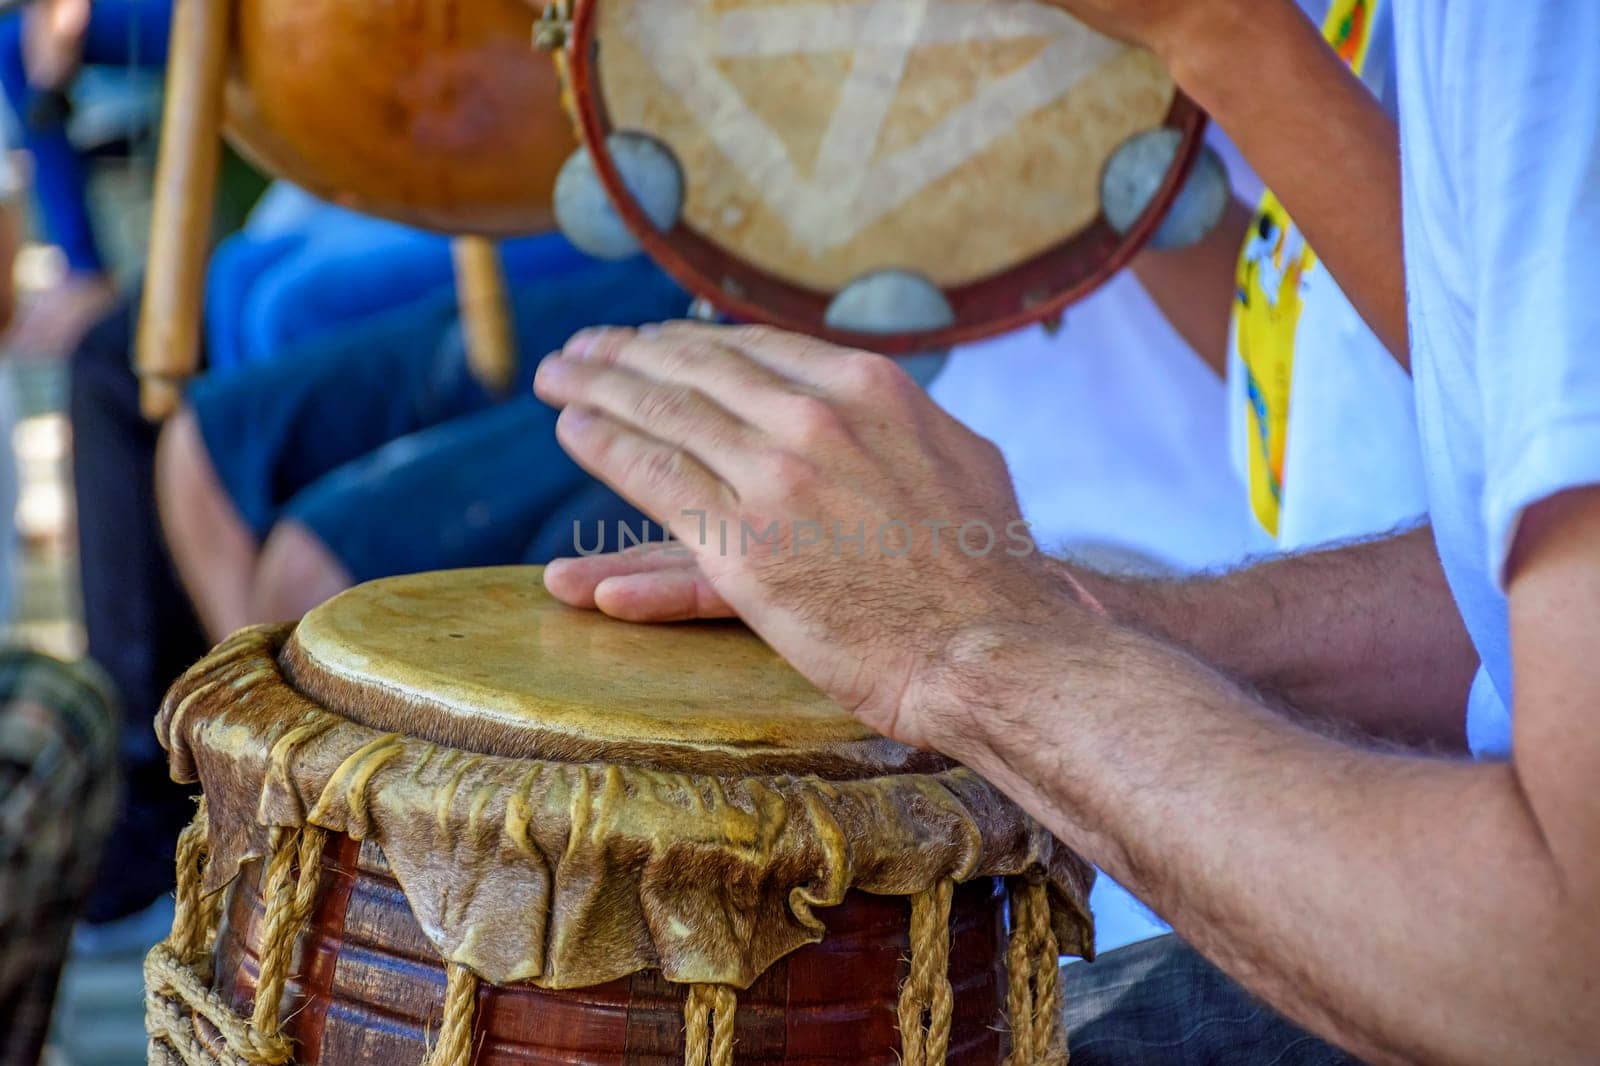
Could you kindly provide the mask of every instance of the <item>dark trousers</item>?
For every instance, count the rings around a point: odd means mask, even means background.
[[[1167,935],[1109,952],[1092,964],[1071,964],[1062,969],[1064,1015],[1072,1066],[1345,1066],[1360,1062],[1293,1024],[1263,1004],[1175,936]]]
[[[208,648],[203,633],[179,584],[160,531],[153,490],[153,460],[158,428],[142,419],[130,359],[134,304],[130,299],[86,334],[72,358],[70,412],[74,445],[74,481],[78,508],[81,581],[89,655],[110,675],[123,708],[119,753],[123,774],[123,792],[105,863],[84,917],[93,922],[107,921],[141,909],[174,886],[173,859],[177,834],[194,813],[188,791],[170,782],[165,755],[155,738],[151,723],[167,686]]]

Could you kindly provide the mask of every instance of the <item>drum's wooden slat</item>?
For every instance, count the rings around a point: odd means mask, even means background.
[[[218,988],[235,1010],[248,1017],[253,1002],[259,962],[258,949],[264,909],[259,892],[263,863],[257,862],[244,869],[228,900],[217,949]],[[323,1060],[324,1028],[339,959],[338,939],[316,934],[303,938],[294,957],[288,991],[291,1018],[285,1028],[300,1050],[298,1061],[303,1066],[313,1066]],[[335,836],[325,852],[321,872],[320,902],[312,920],[314,926],[340,928],[357,878],[355,872],[360,844],[347,837]]]
[[[444,988],[444,969],[416,921],[378,848],[335,836],[323,865],[322,895],[298,955],[287,1033],[296,1041],[302,1066],[384,1066],[421,1061],[426,1042],[437,1035]],[[782,959],[737,998],[738,1062],[801,1066],[897,1066],[899,1047],[895,1008],[909,950],[907,900],[852,893],[844,905],[818,912],[830,930],[824,940]],[[476,1022],[483,1043],[474,1066],[679,1066],[683,1060],[683,1007],[686,990],[651,972],[592,988],[554,992],[527,986],[483,988]],[[1003,1055],[1003,894],[996,882],[984,881],[959,887],[952,913],[952,977],[956,1006],[949,1062],[955,1066],[993,1066]],[[219,987],[238,1010],[248,1010],[256,978],[255,950],[262,916],[258,863],[248,867],[231,896],[218,948]]]

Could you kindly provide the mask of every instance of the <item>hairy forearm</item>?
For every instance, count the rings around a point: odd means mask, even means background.
[[[1219,576],[1170,581],[1108,578],[1062,562],[1117,619],[1187,648],[1208,664],[1305,714],[1372,736],[1409,745],[1464,750],[1464,708],[1478,659],[1446,584],[1430,529],[1425,527],[1388,538],[1269,561]]]
[[[1001,787],[1066,842],[1129,887],[1218,964],[1282,1012],[1367,1058],[1400,1062],[1582,1061],[1600,1024],[1600,1002],[1592,993],[1600,954],[1593,899],[1568,896],[1510,767],[1362,751],[1301,728],[1271,712],[1206,666],[1153,637],[1085,615],[1062,632],[994,634],[965,648],[963,676],[989,680],[965,696],[982,704],[969,734],[941,747]]]
[[[1232,0],[1195,7],[1206,15],[1190,20],[1157,47],[1181,86],[1216,119],[1288,210],[1307,239],[1377,335],[1407,366],[1408,350],[1401,229],[1399,151],[1396,127],[1373,97],[1328,46],[1296,6],[1283,0]]]

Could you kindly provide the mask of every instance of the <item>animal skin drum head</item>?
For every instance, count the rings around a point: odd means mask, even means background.
[[[500,567],[407,575],[368,583],[342,593],[307,613],[296,632],[297,682],[319,697],[372,725],[393,728],[493,752],[526,754],[593,745],[623,745],[666,766],[689,752],[702,761],[715,751],[739,752],[747,761],[765,756],[783,765],[812,767],[846,762],[878,768],[926,758],[878,736],[821,693],[741,625],[710,623],[674,625],[670,641],[659,627],[629,625],[555,602],[528,567]],[[339,693],[352,686],[404,696],[393,708],[373,700],[353,708]]]
[[[1023,0],[579,0],[568,39],[579,118],[599,176],[643,247],[682,282],[727,313],[892,352],[923,350],[998,332],[1052,316],[1123,266],[1156,229],[1197,150],[1204,120],[1153,55],[1097,34],[1056,7]],[[924,276],[945,292],[954,316],[947,326],[887,335],[836,329],[824,317],[830,301],[853,281],[887,270]],[[644,134],[668,148],[684,175],[685,199],[679,226],[655,233],[628,195],[602,142],[618,129]],[[1120,232],[1107,224],[1100,204],[1100,176],[1113,151],[1138,133],[1165,127],[1178,139],[1169,172],[1136,224]]]

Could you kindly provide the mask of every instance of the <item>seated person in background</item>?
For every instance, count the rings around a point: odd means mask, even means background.
[[[68,272],[58,286],[39,295],[21,316],[9,341],[22,350],[66,354],[90,325],[109,309],[115,297],[105,257],[97,240],[89,207],[87,163],[67,136],[67,90],[83,65],[165,67],[171,0],[44,0],[0,19],[0,81],[33,162],[32,187],[36,196],[44,239],[63,248]]]
[[[1236,258],[1227,350],[1232,453],[1247,490],[1251,512],[1282,549],[1293,551],[1386,532],[1416,522],[1428,510],[1407,352],[1391,353],[1362,318],[1277,200],[1259,190],[1248,201],[1256,207]],[[1300,0],[1300,7],[1317,22],[1333,51],[1352,67],[1392,120],[1398,115],[1393,16],[1390,0]],[[1249,166],[1238,158],[1229,162],[1236,172]]]
[[[512,288],[513,316],[524,372],[507,400],[492,396],[470,376],[451,289],[261,363],[196,382],[186,406],[161,433],[156,484],[162,523],[179,572],[211,639],[218,640],[245,624],[292,618],[354,583],[394,573],[523,561],[531,547],[555,537],[554,554],[572,551],[572,519],[594,484],[554,443],[554,413],[531,396],[528,387],[536,359],[585,323],[636,323],[677,316],[689,303],[682,291],[648,262],[601,263],[582,256],[557,235],[536,239],[544,260],[543,280],[520,279]]]
[[[205,357],[208,371],[226,371],[246,363],[274,358],[333,329],[437,295],[456,283],[450,236],[363,214],[323,201],[284,181],[277,181],[264,193],[241,230],[221,240],[208,265],[205,308]],[[536,284],[551,276],[551,244],[543,235],[500,240],[497,245],[507,285]]]

